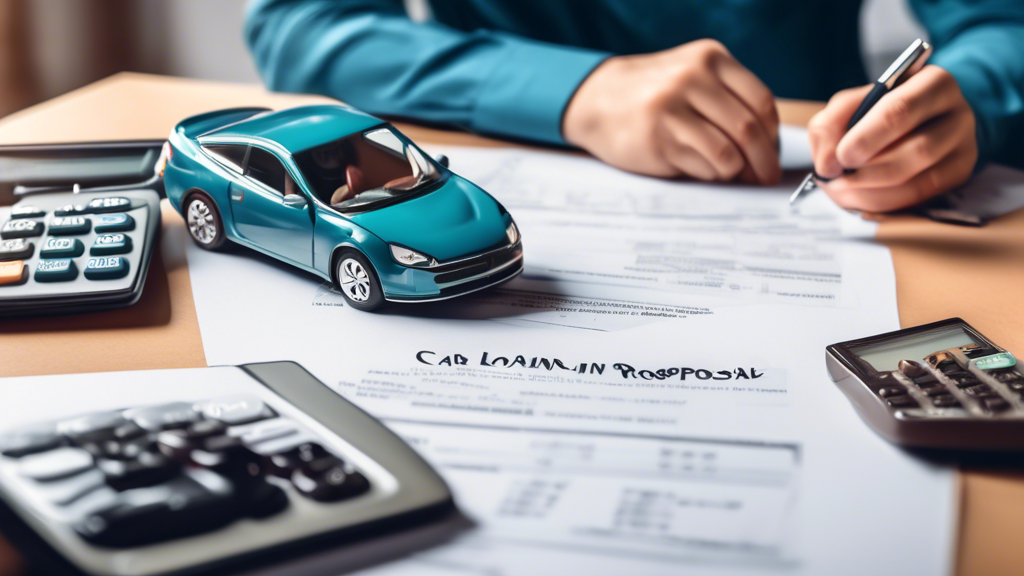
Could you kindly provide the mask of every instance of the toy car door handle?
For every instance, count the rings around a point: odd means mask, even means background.
[[[290,194],[283,197],[283,204],[290,207],[294,208],[303,209],[307,207],[308,203],[305,197],[300,194]]]

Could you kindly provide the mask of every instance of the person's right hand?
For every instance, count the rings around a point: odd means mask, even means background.
[[[718,42],[706,39],[691,42],[669,50],[645,55],[612,57],[601,64],[585,79],[567,106],[563,119],[563,134],[568,142],[584,149],[608,164],[633,172],[664,177],[686,176],[709,181],[740,181],[763,184],[777,183],[781,177],[777,146],[779,121],[772,93],[756,76],[744,67]]]

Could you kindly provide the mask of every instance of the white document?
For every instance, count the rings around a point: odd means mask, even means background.
[[[952,474],[913,459],[879,438],[862,423],[825,371],[824,349],[827,344],[899,328],[889,251],[870,242],[875,226],[843,213],[818,194],[792,213],[785,201],[795,182],[773,188],[700,185],[632,176],[576,156],[508,150],[436,147],[450,156],[453,170],[484,187],[510,209],[523,236],[526,267],[522,277],[489,292],[442,303],[395,306],[379,314],[354,311],[326,282],[245,249],[218,255],[187,246],[189,266],[207,360],[211,365],[287,359],[298,361],[340,393],[382,419],[424,455],[450,483],[461,508],[478,527],[447,546],[372,569],[380,574],[768,574],[948,574],[956,519]]]

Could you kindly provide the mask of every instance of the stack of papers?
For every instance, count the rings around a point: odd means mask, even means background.
[[[899,328],[892,265],[888,250],[871,242],[875,226],[844,213],[818,193],[793,214],[785,201],[796,182],[769,189],[673,182],[624,174],[590,159],[518,150],[435,147],[450,156],[452,169],[488,190],[510,210],[522,233],[526,266],[523,276],[495,290],[435,304],[395,305],[378,314],[355,311],[327,282],[250,251],[208,253],[187,243],[187,256],[206,355],[210,365],[293,359],[406,438],[449,481],[461,508],[478,526],[447,545],[372,569],[372,573],[421,575],[660,574],[943,574],[950,569],[955,521],[953,474],[917,460],[875,436],[859,419],[825,371],[825,345]],[[163,242],[180,248],[188,240],[179,228]]]

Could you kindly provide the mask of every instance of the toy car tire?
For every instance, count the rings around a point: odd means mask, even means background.
[[[374,269],[366,257],[356,250],[344,250],[337,259],[335,278],[336,286],[342,294],[348,304],[356,309],[366,311],[378,308],[384,301],[383,293],[380,282]]]
[[[216,204],[209,196],[202,192],[194,192],[188,196],[182,211],[189,234],[195,243],[202,248],[209,250],[217,250],[223,246],[226,238],[222,219]]]

